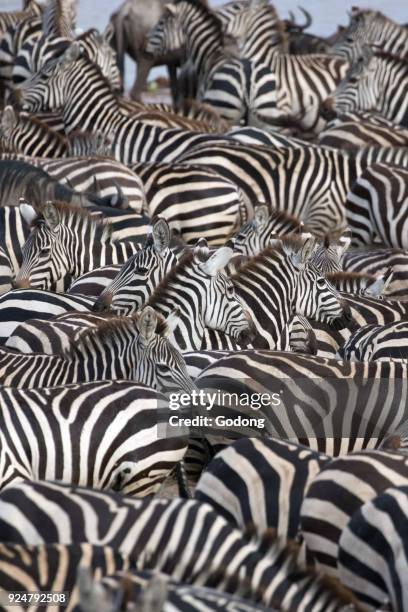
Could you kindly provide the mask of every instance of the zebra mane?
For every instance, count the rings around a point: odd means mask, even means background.
[[[282,243],[277,245],[273,244],[268,246],[258,254],[252,257],[241,265],[236,273],[231,276],[232,281],[239,280],[242,273],[249,272],[257,269],[259,264],[264,262],[264,258],[271,257],[277,253],[286,256],[285,249],[289,249],[295,252],[299,251],[304,246],[305,240],[301,237],[294,234],[282,236],[275,236]]]
[[[408,67],[408,58],[404,58],[393,54],[386,51],[379,50],[375,50],[372,56],[381,59],[387,60],[403,64]]]
[[[55,208],[64,222],[68,222],[74,219],[77,220],[81,220],[90,229],[94,229],[96,235],[94,239],[104,242],[108,242],[112,240],[112,228],[111,223],[92,214],[86,209],[61,201],[54,201],[50,202]],[[33,225],[44,223],[45,221],[42,211],[44,207],[39,207],[40,213],[38,217],[33,221]]]
[[[153,293],[150,297],[147,303],[154,308],[163,293],[167,290],[192,263],[195,259],[203,263],[208,259],[209,252],[205,249],[194,250],[194,247],[186,250],[180,258],[179,262],[174,266],[170,270],[162,280],[156,287]]]
[[[285,222],[290,222],[294,227],[296,229],[303,227],[301,222],[298,217],[284,210],[274,210],[270,215],[268,221],[269,222],[273,220]]]
[[[353,272],[347,272],[340,271],[338,272],[334,272],[325,274],[325,276],[330,282],[347,281],[361,280],[361,281],[365,280],[367,282],[373,282],[377,280],[375,276],[367,273]]]
[[[109,342],[122,332],[137,332],[136,323],[139,317],[139,312],[128,316],[119,316],[109,317],[93,326],[82,330],[77,334],[71,338],[68,346],[63,352],[63,357],[68,357],[80,349],[90,341],[88,340],[97,339],[103,343]],[[165,336],[168,330],[166,319],[159,313],[157,313],[157,322],[155,332],[157,336]]]

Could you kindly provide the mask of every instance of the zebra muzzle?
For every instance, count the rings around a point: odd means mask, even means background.
[[[336,118],[337,114],[334,108],[333,107],[333,103],[334,103],[332,98],[326,98],[328,99],[324,100],[320,107],[319,112],[320,116],[327,121],[330,121]]]
[[[254,323],[249,313],[247,312],[245,313],[248,324],[248,327],[240,332],[237,340],[240,346],[244,347],[253,342],[257,335],[257,331]]]

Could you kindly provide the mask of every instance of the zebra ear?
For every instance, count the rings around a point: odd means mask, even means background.
[[[50,230],[55,230],[60,223],[59,214],[56,208],[50,203],[46,203],[43,209],[42,214],[47,225]]]
[[[208,256],[209,250],[207,240],[204,238],[200,238],[196,243],[194,247],[194,258],[198,257],[202,262],[202,256]]]
[[[81,57],[83,52],[81,47],[79,43],[75,41],[68,47],[64,53],[61,58],[61,64],[68,64],[72,62],[76,61]]]
[[[154,246],[156,251],[160,253],[169,247],[170,244],[171,234],[169,226],[167,222],[164,218],[157,217],[156,219],[153,219],[153,223],[152,234]]]
[[[386,271],[385,274],[380,276],[374,281],[366,287],[365,294],[374,298],[378,298],[383,295],[392,280],[393,274],[392,268]]]
[[[351,243],[352,233],[349,227],[347,229],[343,231],[336,244],[338,255],[340,257],[347,251]]]
[[[156,331],[157,319],[157,315],[151,306],[146,306],[141,312],[136,321],[136,326],[138,330],[142,340],[149,342],[154,335]]]
[[[174,4],[173,3],[169,3],[164,6],[164,10],[163,12],[171,16],[175,16],[177,12],[177,10]]]
[[[103,33],[103,37],[105,41],[110,45],[114,36],[114,27],[112,23],[113,22],[109,22],[105,29]]]
[[[305,265],[310,258],[314,250],[315,246],[315,239],[312,237],[308,237],[301,247],[296,251],[290,249],[288,253],[294,265],[299,268]]]
[[[33,206],[23,201],[23,202],[19,204],[19,206],[20,212],[25,222],[29,225],[36,219],[38,215]]]
[[[200,265],[200,269],[209,275],[213,277],[228,264],[234,253],[232,249],[228,247],[221,247],[211,255],[208,260]]]
[[[17,117],[14,108],[11,106],[6,106],[1,115],[1,128],[4,130],[11,130],[16,126],[17,122]]]
[[[255,210],[254,218],[254,222],[255,228],[259,230],[263,228],[266,224],[269,216],[269,211],[267,206],[265,205],[261,205],[263,206],[258,206]]]

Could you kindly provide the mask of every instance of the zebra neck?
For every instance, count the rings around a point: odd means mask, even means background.
[[[186,39],[187,55],[197,74],[199,81],[206,82],[210,73],[216,65],[226,60],[226,58],[222,52],[223,46],[223,41],[220,24],[218,24],[216,17],[207,13],[198,10],[193,7],[189,6],[184,15],[183,23]]]
[[[110,89],[108,84],[96,68],[84,62],[79,62],[75,70],[73,70],[65,85],[67,95],[63,111],[63,119],[66,133],[68,133],[77,129],[94,132],[98,130],[105,134],[120,128],[121,123],[128,118],[122,113],[116,97]],[[93,91],[84,102],[83,91],[87,78],[89,82],[86,91]],[[84,71],[82,80],[77,78],[79,68]]]

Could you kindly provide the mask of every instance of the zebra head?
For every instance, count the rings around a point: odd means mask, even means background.
[[[178,5],[169,4],[165,6],[164,12],[154,28],[150,32],[148,36],[145,51],[154,57],[162,57],[171,54],[176,53],[185,46],[185,36],[178,13],[179,13]]]
[[[136,327],[139,334],[135,346],[136,350],[134,356],[135,380],[153,387],[162,391],[168,390],[170,381],[171,390],[177,389],[189,393],[197,389],[188,374],[185,361],[181,354],[171,343],[168,338],[177,326],[179,314],[177,310],[166,319],[159,317],[155,311],[150,306],[146,306],[136,317]]]
[[[77,40],[89,59],[100,68],[101,72],[108,80],[112,90],[120,92],[122,89],[122,77],[118,66],[116,53],[111,44],[114,33],[114,29],[110,23],[102,34],[93,28],[80,36]]]
[[[74,41],[59,58],[51,60],[44,65],[39,72],[22,84],[20,88],[15,88],[14,95],[17,102],[23,109],[30,112],[51,111],[56,111],[64,107],[66,96],[67,72],[75,66],[76,62],[82,55],[81,46]]]
[[[338,293],[332,285],[322,276],[320,272],[311,262],[315,246],[315,238],[308,238],[304,240],[292,240],[284,239],[282,243],[283,249],[297,273],[297,281],[295,287],[294,307],[297,314],[320,321],[325,322],[337,329],[342,329],[351,318],[350,311],[341,301]]]
[[[270,244],[271,237],[275,234],[283,235],[287,233],[296,232],[300,229],[301,225],[299,220],[284,211],[272,211],[265,205],[261,205],[256,208],[253,220],[243,226],[234,241],[234,251],[241,255],[250,256],[254,256],[258,254]]]
[[[110,245],[111,235],[110,226],[102,223],[77,207],[58,202],[47,202],[43,208],[41,214],[34,219],[32,226],[32,231],[22,249],[22,262],[15,281],[15,286],[19,288],[51,289],[60,281],[69,277],[74,278],[82,274],[78,267],[91,259],[95,249],[100,250]]]
[[[112,309],[117,313],[127,315],[135,312],[145,304],[155,288],[161,281],[169,270],[177,263],[177,256],[169,249],[170,241],[170,229],[164,218],[157,218],[153,223],[152,232],[143,249],[137,252],[124,264],[116,277],[103,291],[93,306],[94,311],[100,312]]]
[[[364,47],[357,61],[349,69],[345,77],[340,83],[334,92],[323,103],[320,111],[322,116],[328,121],[334,119],[338,114],[350,112],[358,110],[371,110],[376,109],[378,100],[380,96],[382,84],[385,74],[381,75],[378,71],[378,58],[374,56],[374,51],[370,48]]]
[[[180,324],[174,335],[175,344],[183,350],[199,350],[204,337],[205,328],[220,331],[231,336],[241,344],[246,343],[253,330],[252,321],[238,297],[231,279],[220,271],[229,263],[234,251],[229,247],[220,247],[211,254],[205,239],[201,239],[193,249],[187,249],[179,261],[166,276],[151,296],[149,304],[161,312],[168,313],[175,308],[180,308]]]

